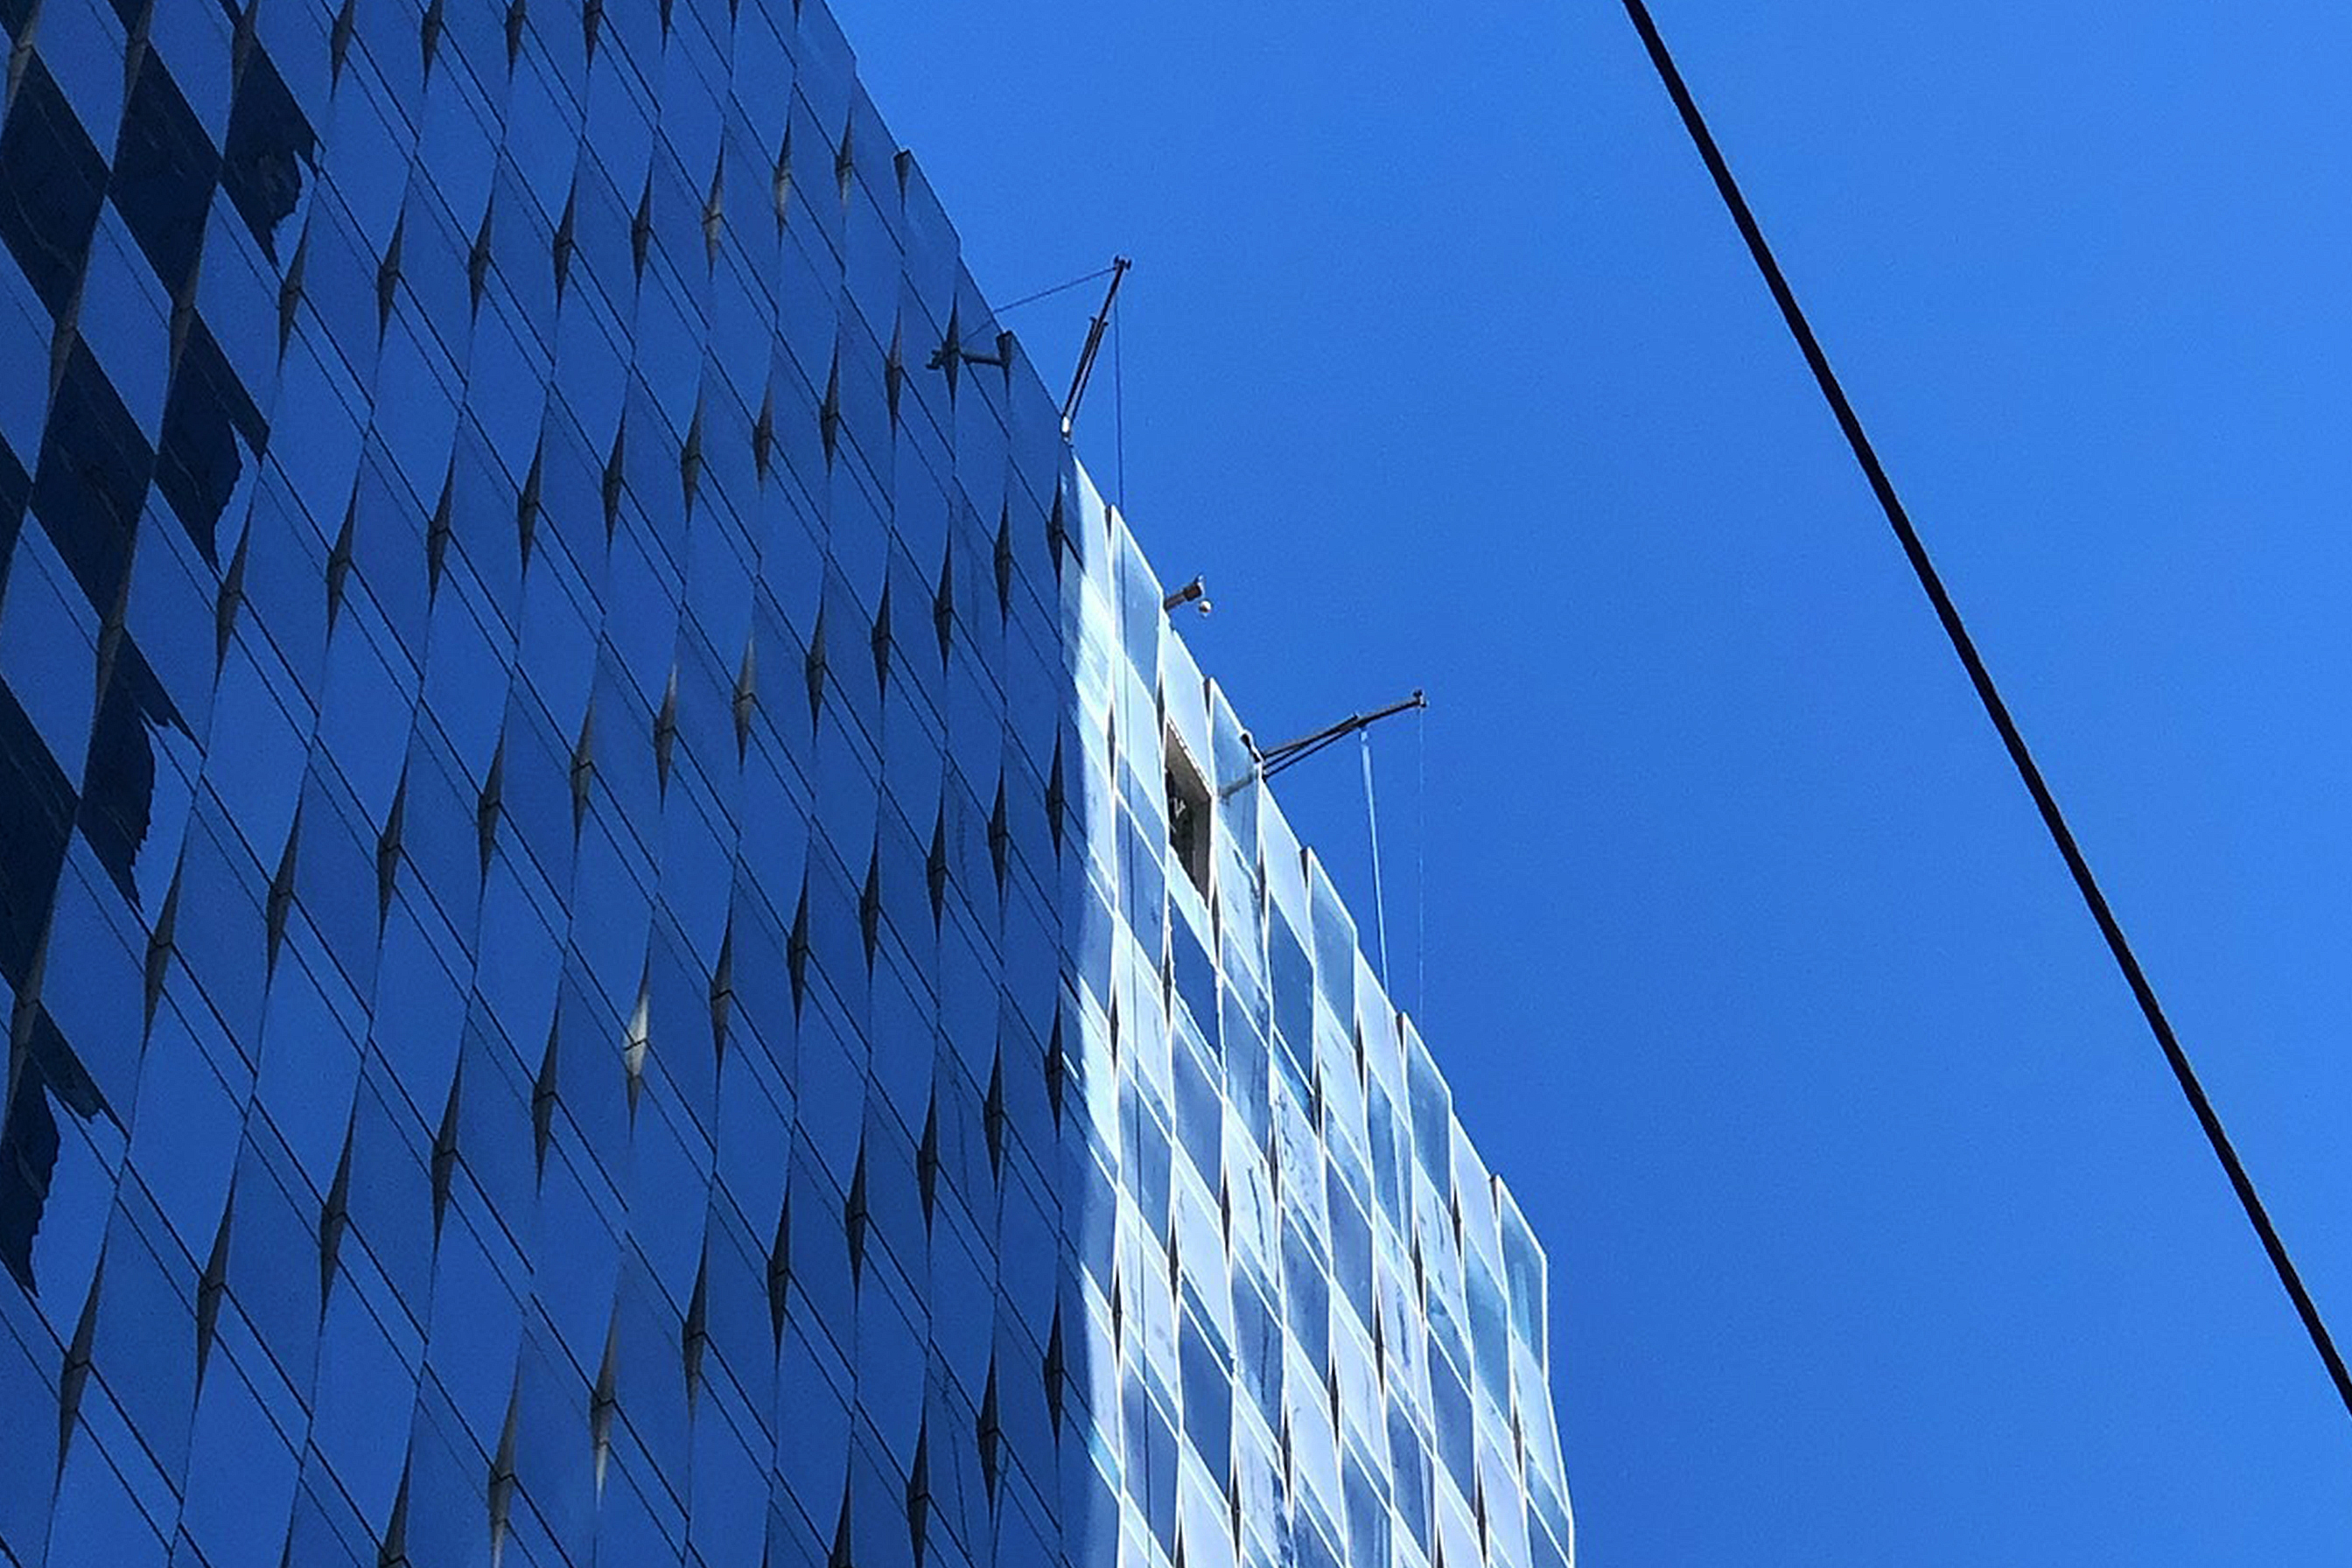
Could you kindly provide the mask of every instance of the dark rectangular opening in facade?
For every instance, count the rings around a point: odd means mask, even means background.
[[[1171,731],[1164,738],[1166,798],[1171,847],[1194,887],[1205,900],[1210,893],[1213,834],[1213,796],[1201,771]]]

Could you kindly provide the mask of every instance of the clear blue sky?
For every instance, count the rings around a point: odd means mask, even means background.
[[[1426,800],[1409,721],[1379,740],[1396,990],[1415,1008],[1486,1156],[1513,1184],[1551,1251],[1555,1388],[1587,1564],[2340,1563],[2352,1559],[2352,1432],[1612,0],[1136,4],[836,0],[870,89],[955,216],[982,287],[1003,300],[1131,253],[1121,357],[1128,509],[1164,578],[1207,573],[1217,611],[1190,639],[1267,739],[1426,686]],[[1655,0],[1665,30],[2322,1301],[2352,1337],[2352,763],[2347,435],[2352,428],[2352,11],[2316,4]],[[1286,778],[1290,815],[1367,908],[1360,778],[1344,752]],[[1054,374],[1074,358],[1090,289],[1011,318]],[[1108,363],[1079,428],[1080,455],[1111,489],[1118,468]]]

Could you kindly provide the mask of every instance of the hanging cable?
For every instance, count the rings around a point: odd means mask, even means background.
[[[1384,989],[1389,985],[1389,961],[1385,921],[1383,881],[1381,864],[1380,839],[1374,784],[1370,727],[1358,730],[1361,752],[1362,772],[1366,796],[1381,983]]]
[[[1123,372],[1123,314],[1120,305],[1114,303],[1111,321],[1113,361],[1115,466],[1115,487],[1117,505],[1123,515],[1126,510],[1124,451]]]
[[[2347,1408],[2352,1414],[2352,1377],[2320,1314],[2077,842],[1865,432],[1643,1],[1622,0],[1646,52],[1898,541],[2106,944]]]
[[[1425,706],[1417,713],[1415,724],[1416,764],[1417,769],[1414,889],[1415,892],[1415,966],[1414,1009],[1417,1014],[1425,1012],[1426,915],[1425,875],[1427,834],[1426,736],[1427,710]]]

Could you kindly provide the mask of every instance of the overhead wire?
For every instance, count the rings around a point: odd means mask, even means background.
[[[1643,0],[1622,0],[1648,56],[1919,582],[2107,947],[2347,1409],[2352,1415],[2352,1375],[2321,1315],[2091,868],[1870,440]]]
[[[1036,291],[1005,304],[994,307],[994,313],[998,316],[1108,276],[1115,268],[1108,266]]]

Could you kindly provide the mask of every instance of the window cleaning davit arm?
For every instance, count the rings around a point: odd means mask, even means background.
[[[1118,255],[1113,258],[1110,279],[1104,302],[1091,322],[1061,415],[1061,430],[1066,440],[1071,436],[1077,409],[1088,383],[1126,270],[1131,264],[1129,258]]]
[[[1258,776],[1265,780],[1375,723],[1400,713],[1427,707],[1424,692],[1417,689],[1407,698],[1371,712],[1352,715],[1320,731],[1258,752]]]

